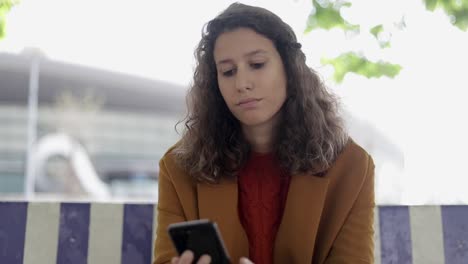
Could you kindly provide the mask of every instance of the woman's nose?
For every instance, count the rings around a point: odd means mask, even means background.
[[[253,82],[251,74],[248,70],[242,69],[238,69],[236,76],[236,89],[240,92],[242,92],[246,90],[250,90],[254,88],[253,86]]]

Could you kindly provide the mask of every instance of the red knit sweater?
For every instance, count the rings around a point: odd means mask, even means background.
[[[239,178],[239,214],[240,220],[247,234],[249,242],[249,258],[256,264],[269,264],[273,263],[273,249],[276,236],[282,217],[290,180],[290,176],[285,174],[272,154],[265,154],[253,153],[250,159],[240,173]]]

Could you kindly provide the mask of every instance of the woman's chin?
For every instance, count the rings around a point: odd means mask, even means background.
[[[240,120],[240,122],[243,126],[248,127],[254,127],[259,126],[264,123],[265,123],[265,120],[258,118],[247,118],[249,119],[244,119]]]

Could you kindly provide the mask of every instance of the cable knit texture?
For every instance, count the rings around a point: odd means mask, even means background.
[[[249,242],[249,256],[252,261],[257,264],[269,264],[273,263],[273,249],[276,236],[281,220],[288,191],[290,178],[280,167],[273,154],[267,154],[253,153],[250,159],[239,175],[239,216],[242,224],[247,234]]]

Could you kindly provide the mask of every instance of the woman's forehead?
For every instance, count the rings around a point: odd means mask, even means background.
[[[230,59],[245,57],[249,57],[257,55],[266,55],[270,53],[275,49],[274,45],[272,41],[266,37],[258,33],[253,30],[246,28],[241,28],[223,33],[216,39],[214,49],[214,56],[216,61],[222,61]]]

